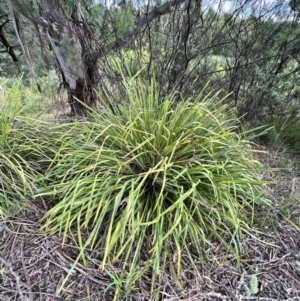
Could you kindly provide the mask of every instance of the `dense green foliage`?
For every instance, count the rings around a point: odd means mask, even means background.
[[[101,108],[91,110],[89,118],[73,123],[65,123],[54,125],[40,123],[26,126],[21,141],[16,134],[2,153],[2,166],[7,166],[5,159],[9,155],[11,159],[9,167],[13,172],[9,181],[16,185],[0,187],[3,200],[16,199],[22,204],[35,195],[36,202],[43,200],[51,205],[43,220],[45,230],[51,233],[60,233],[64,241],[70,233],[82,251],[80,257],[86,262],[83,251],[87,246],[103,250],[100,258],[102,269],[108,263],[121,260],[123,269],[127,274],[123,289],[130,291],[134,286],[135,281],[147,271],[152,270],[153,290],[161,267],[170,263],[178,276],[181,270],[182,252],[187,253],[190,263],[203,257],[203,247],[216,239],[239,259],[238,241],[243,233],[250,233],[257,206],[268,205],[264,197],[263,183],[259,177],[260,167],[250,143],[239,136],[239,122],[217,96],[204,97],[203,91],[192,101],[177,101],[177,94],[172,94],[162,99],[159,95],[159,89],[153,80],[149,87],[136,79],[124,83],[127,93],[122,105],[115,106],[113,111],[103,103]],[[177,260],[172,264],[169,259],[175,252]],[[13,144],[20,148],[21,156],[18,148],[12,150]],[[34,126],[39,128],[31,135]],[[1,173],[7,173],[7,169],[2,168]],[[7,202],[0,205],[5,209]],[[2,140],[6,137],[3,131]]]
[[[28,140],[25,133],[27,125],[25,120],[23,120],[21,116],[24,106],[21,106],[21,92],[18,85],[15,85],[9,92],[4,101],[0,102],[0,108],[1,112],[0,119],[0,214],[9,215],[16,213],[20,209],[27,203],[27,200],[33,198],[33,191],[35,176],[36,172],[31,165],[30,158],[28,161],[26,154],[30,154],[32,145]]]

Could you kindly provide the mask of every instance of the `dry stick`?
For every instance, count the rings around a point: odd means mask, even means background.
[[[23,300],[24,298],[23,292],[22,292],[20,284],[20,279],[19,275],[14,272],[10,264],[9,264],[3,260],[0,256],[0,261],[8,268],[11,274],[12,275],[13,275],[16,281],[16,287],[21,299]]]
[[[45,252],[42,256],[29,266],[30,267],[34,266],[40,261],[46,257],[52,255],[50,254],[56,250],[56,249],[60,247],[60,245],[57,246],[53,248],[49,251],[45,250],[44,247],[42,247]]]
[[[31,288],[30,284],[30,280],[29,278],[27,269],[25,264],[24,257],[24,252],[23,254],[24,246],[24,238],[22,238],[21,245],[21,256],[22,264],[23,268],[26,281],[28,288]],[[34,299],[33,295],[31,291],[29,291],[28,294],[30,301],[33,301]]]
[[[47,209],[46,203],[43,197],[41,196],[38,197],[42,200],[42,201],[44,208]],[[36,185],[32,182],[29,183],[33,186],[33,188],[36,190],[34,191],[38,191],[38,189]]]
[[[33,294],[43,296],[45,295],[47,297],[54,297],[52,298],[56,297],[55,295],[47,292],[30,292]],[[1,293],[2,293],[6,291],[6,292],[10,292],[14,293],[16,291],[12,289],[10,289],[8,288],[1,285],[0,284],[0,289]],[[1,299],[2,297],[2,295],[0,295],[0,300],[3,301],[5,300]],[[9,301],[13,300],[10,298],[9,298]],[[25,298],[24,301],[26,300]]]
[[[101,285],[107,286],[107,282],[104,281],[91,276],[86,272],[82,269],[78,267],[81,266],[84,268],[81,264],[76,264],[78,265],[74,267],[74,269],[81,273],[89,279],[94,282]],[[68,264],[71,265],[72,260],[70,263],[66,258],[68,256],[63,256],[60,251],[55,250],[57,251],[55,251],[58,256],[59,257]]]

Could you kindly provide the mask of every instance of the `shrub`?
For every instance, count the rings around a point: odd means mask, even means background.
[[[0,104],[1,113],[0,114],[0,214],[9,215],[14,213],[25,205],[32,194],[32,185],[34,178],[34,171],[24,157],[31,152],[32,149],[30,140],[26,142],[26,123],[20,116],[22,113],[23,108],[21,105],[21,92],[19,84],[15,84],[5,96],[3,101]]]
[[[63,233],[63,242],[69,232],[73,235],[81,249],[81,254],[84,262],[83,249],[89,246],[103,250],[101,261],[102,269],[108,262],[121,261],[126,272],[126,289],[132,288],[135,281],[147,270],[152,267],[153,280],[171,253],[176,255],[176,272],[180,273],[182,252],[187,252],[191,261],[195,260],[192,253],[196,252],[199,259],[205,244],[217,239],[238,256],[238,239],[245,232],[250,232],[249,228],[253,221],[256,207],[268,203],[263,197],[263,184],[259,179],[260,163],[254,158],[252,146],[237,133],[238,121],[232,116],[229,120],[226,107],[221,105],[217,95],[203,98],[202,93],[192,102],[183,101],[175,102],[178,97],[171,95],[163,99],[159,98],[158,90],[154,82],[147,86],[133,79],[126,83],[127,98],[122,105],[111,110],[103,104],[103,110],[91,111],[90,119],[75,123],[55,142],[61,144],[44,179],[47,183],[38,195],[47,197],[56,204],[44,216],[45,228],[51,233]],[[85,242],[83,237],[84,229],[88,229],[89,236]],[[142,260],[141,256],[142,250],[149,257]],[[59,125],[65,130],[67,125]]]
[[[260,137],[263,142],[268,145],[269,148],[283,148],[290,153],[295,154],[299,154],[300,144],[300,133],[299,135],[300,118],[297,116],[281,116],[274,118],[274,117],[267,120],[267,123],[270,129],[270,130],[266,132]]]

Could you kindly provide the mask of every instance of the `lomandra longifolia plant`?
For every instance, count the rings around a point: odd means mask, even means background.
[[[178,275],[181,270],[182,253],[188,254],[190,262],[196,257],[190,253],[191,248],[201,257],[204,245],[215,238],[238,256],[238,239],[245,232],[249,232],[255,213],[256,207],[268,203],[263,197],[263,184],[259,178],[260,166],[249,143],[238,135],[238,122],[234,117],[228,117],[226,106],[221,105],[217,95],[204,97],[202,92],[192,101],[178,100],[177,96],[171,95],[161,98],[154,80],[149,86],[135,79],[124,82],[127,93],[123,103],[113,110],[103,103],[102,109],[92,110],[88,119],[74,124],[69,131],[64,133],[61,145],[46,176],[48,185],[41,190],[39,195],[54,200],[56,205],[49,210],[44,218],[45,228],[51,233],[62,233],[64,241],[68,234],[72,235],[82,250],[87,247],[103,250],[100,267],[105,268],[107,263],[123,262],[123,267],[126,272],[126,286],[128,290],[142,274],[152,268],[153,279],[158,278],[159,271],[169,258],[169,254],[176,254],[176,262],[170,261]],[[85,241],[82,235],[88,228],[89,238]],[[82,251],[80,255],[86,261]]]

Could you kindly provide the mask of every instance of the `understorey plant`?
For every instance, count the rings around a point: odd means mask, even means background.
[[[22,97],[20,86],[20,82],[18,82],[8,91],[7,91],[0,103],[0,214],[3,218],[14,214],[20,209],[26,206],[27,202],[32,195],[32,185],[35,172],[24,158],[23,155],[30,152],[30,146],[26,142],[24,132],[26,131],[26,127],[22,120],[22,113],[23,107],[21,103]]]
[[[49,199],[54,204],[44,216],[44,228],[51,234],[60,233],[64,242],[69,234],[73,237],[81,250],[78,258],[87,264],[88,259],[83,255],[86,247],[102,250],[99,267],[105,270],[111,264],[118,263],[124,270],[123,290],[129,291],[135,288],[135,282],[151,270],[153,289],[163,267],[169,264],[179,280],[181,272],[182,254],[187,254],[188,260],[193,264],[202,257],[205,246],[216,240],[223,244],[229,252],[233,252],[239,263],[239,239],[245,233],[250,233],[256,210],[260,206],[269,205],[264,196],[264,187],[259,175],[261,166],[255,157],[255,150],[240,132],[239,122],[216,95],[204,96],[203,90],[194,100],[179,99],[177,95],[160,96],[154,79],[148,86],[136,78],[124,82],[126,89],[126,96],[118,106],[109,106],[103,101],[97,109],[91,109],[88,118],[77,122],[70,126],[59,140],[59,148],[44,178],[48,185],[40,189],[39,195]]]

